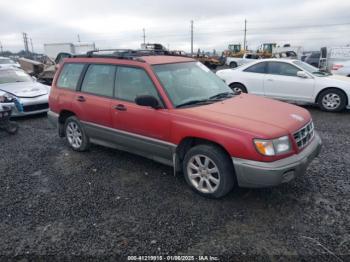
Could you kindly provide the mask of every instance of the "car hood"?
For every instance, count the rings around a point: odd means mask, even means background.
[[[349,86],[350,82],[350,77],[345,76],[341,75],[331,75],[324,78],[328,78],[326,79],[329,80],[340,82],[343,82],[344,84],[348,84]]]
[[[4,91],[13,95],[17,97],[29,98],[36,97],[44,95],[46,95],[49,93],[50,87],[37,82],[18,82],[14,83],[10,83],[0,84],[0,91]]]
[[[262,138],[274,138],[293,133],[308,123],[311,119],[309,112],[301,107],[278,101],[247,94],[242,94],[233,98],[208,105],[188,108],[184,109],[182,113],[194,119],[198,119],[229,128],[244,130]]]

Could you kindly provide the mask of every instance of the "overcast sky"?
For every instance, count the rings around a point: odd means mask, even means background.
[[[280,45],[286,43],[303,46],[307,50],[317,50],[320,46],[350,44],[350,0],[269,0],[261,1],[246,0],[242,1],[230,0],[131,0],[124,1],[110,0],[32,0],[28,1],[12,0],[0,0],[0,40],[5,50],[18,51],[23,49],[23,43],[22,32],[26,32],[33,41],[34,51],[43,52],[43,43],[68,42],[76,42],[78,33],[82,42],[95,42],[98,48],[139,48],[142,41],[142,28],[146,29],[146,42],[158,42],[172,49],[190,51],[190,20],[194,19],[194,47],[203,49],[207,51],[226,49],[229,43],[243,43],[244,19],[247,19],[247,39],[249,48],[255,49],[261,44],[267,42],[275,42]]]

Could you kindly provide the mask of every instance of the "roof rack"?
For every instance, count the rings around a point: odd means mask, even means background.
[[[146,56],[159,55],[180,56],[185,56],[174,52],[173,52],[166,50],[158,49],[160,50],[154,49],[156,50],[144,49],[96,49],[94,50],[89,51],[85,54],[77,55],[72,56],[75,57],[87,57],[92,58],[90,57],[107,58],[111,58],[124,59],[135,60],[143,62],[145,61],[139,57]],[[97,54],[100,52],[110,52],[106,54]]]

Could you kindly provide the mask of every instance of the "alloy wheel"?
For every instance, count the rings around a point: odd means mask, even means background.
[[[204,155],[195,155],[188,161],[187,168],[187,173],[190,181],[193,186],[199,191],[203,193],[212,193],[216,191],[219,186],[220,182],[220,173],[218,168],[214,161],[208,157]]]
[[[69,143],[73,148],[77,149],[81,147],[82,143],[82,133],[77,123],[73,122],[69,122],[67,125],[66,130],[66,135]]]

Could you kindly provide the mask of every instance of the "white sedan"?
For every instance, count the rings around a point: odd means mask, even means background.
[[[273,98],[288,101],[305,103],[318,104],[321,109],[326,111],[335,112],[341,111],[346,108],[350,108],[350,78],[342,76],[338,76],[323,72],[320,72],[317,68],[298,60],[270,59],[264,59],[244,65],[235,69],[218,70],[216,74],[222,79],[236,92],[241,92],[254,94]]]

